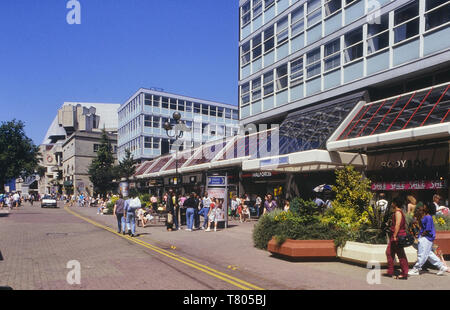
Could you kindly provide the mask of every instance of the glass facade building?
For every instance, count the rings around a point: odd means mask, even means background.
[[[450,1],[440,0],[273,0],[240,0],[239,87],[239,103],[241,122],[245,124],[274,121],[277,116],[291,112],[357,91],[368,90],[370,101],[446,82],[449,76],[450,42]]]
[[[141,89],[118,109],[119,124],[118,128],[118,157],[120,161],[125,155],[125,150],[129,149],[136,160],[141,161],[169,153],[175,140],[168,137],[163,126],[166,121],[175,124],[172,116],[174,112],[180,112],[183,120],[192,131],[186,132],[180,140],[182,141],[181,150],[202,144],[207,141],[235,135],[238,131],[239,119],[238,110],[236,106],[204,100],[153,90]]]

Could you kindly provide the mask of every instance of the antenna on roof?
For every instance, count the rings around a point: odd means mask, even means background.
[[[164,89],[163,88],[155,87],[149,87],[149,90],[160,91],[160,92],[164,92]]]

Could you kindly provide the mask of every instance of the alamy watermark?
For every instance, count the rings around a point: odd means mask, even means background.
[[[81,3],[77,0],[69,0],[67,3],[66,8],[70,10],[69,11],[66,16],[66,20],[69,25],[72,25],[77,24],[77,25],[81,24]]]
[[[81,265],[79,261],[76,260],[72,260],[67,263],[66,268],[70,270],[67,275],[66,280],[69,285],[80,285],[81,283]]]
[[[381,284],[381,270],[380,263],[375,261],[369,261],[367,264],[367,269],[369,269],[371,270],[367,273],[366,280],[369,285]]]

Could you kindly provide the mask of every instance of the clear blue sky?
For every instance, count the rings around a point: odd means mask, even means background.
[[[25,121],[27,134],[37,144],[41,143],[47,129],[64,101],[122,103],[141,87],[160,87],[166,91],[237,105],[238,61],[238,0],[81,0],[81,25],[69,25],[66,21],[68,0],[0,0],[0,93],[1,121],[19,119]]]

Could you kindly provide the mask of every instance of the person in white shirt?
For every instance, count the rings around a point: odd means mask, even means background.
[[[379,197],[381,198],[376,202],[376,207],[380,209],[382,213],[385,213],[386,210],[388,205],[388,202],[385,198],[385,194],[384,193],[380,193]]]
[[[14,205],[17,209],[19,207],[20,195],[16,192],[13,196]]]

